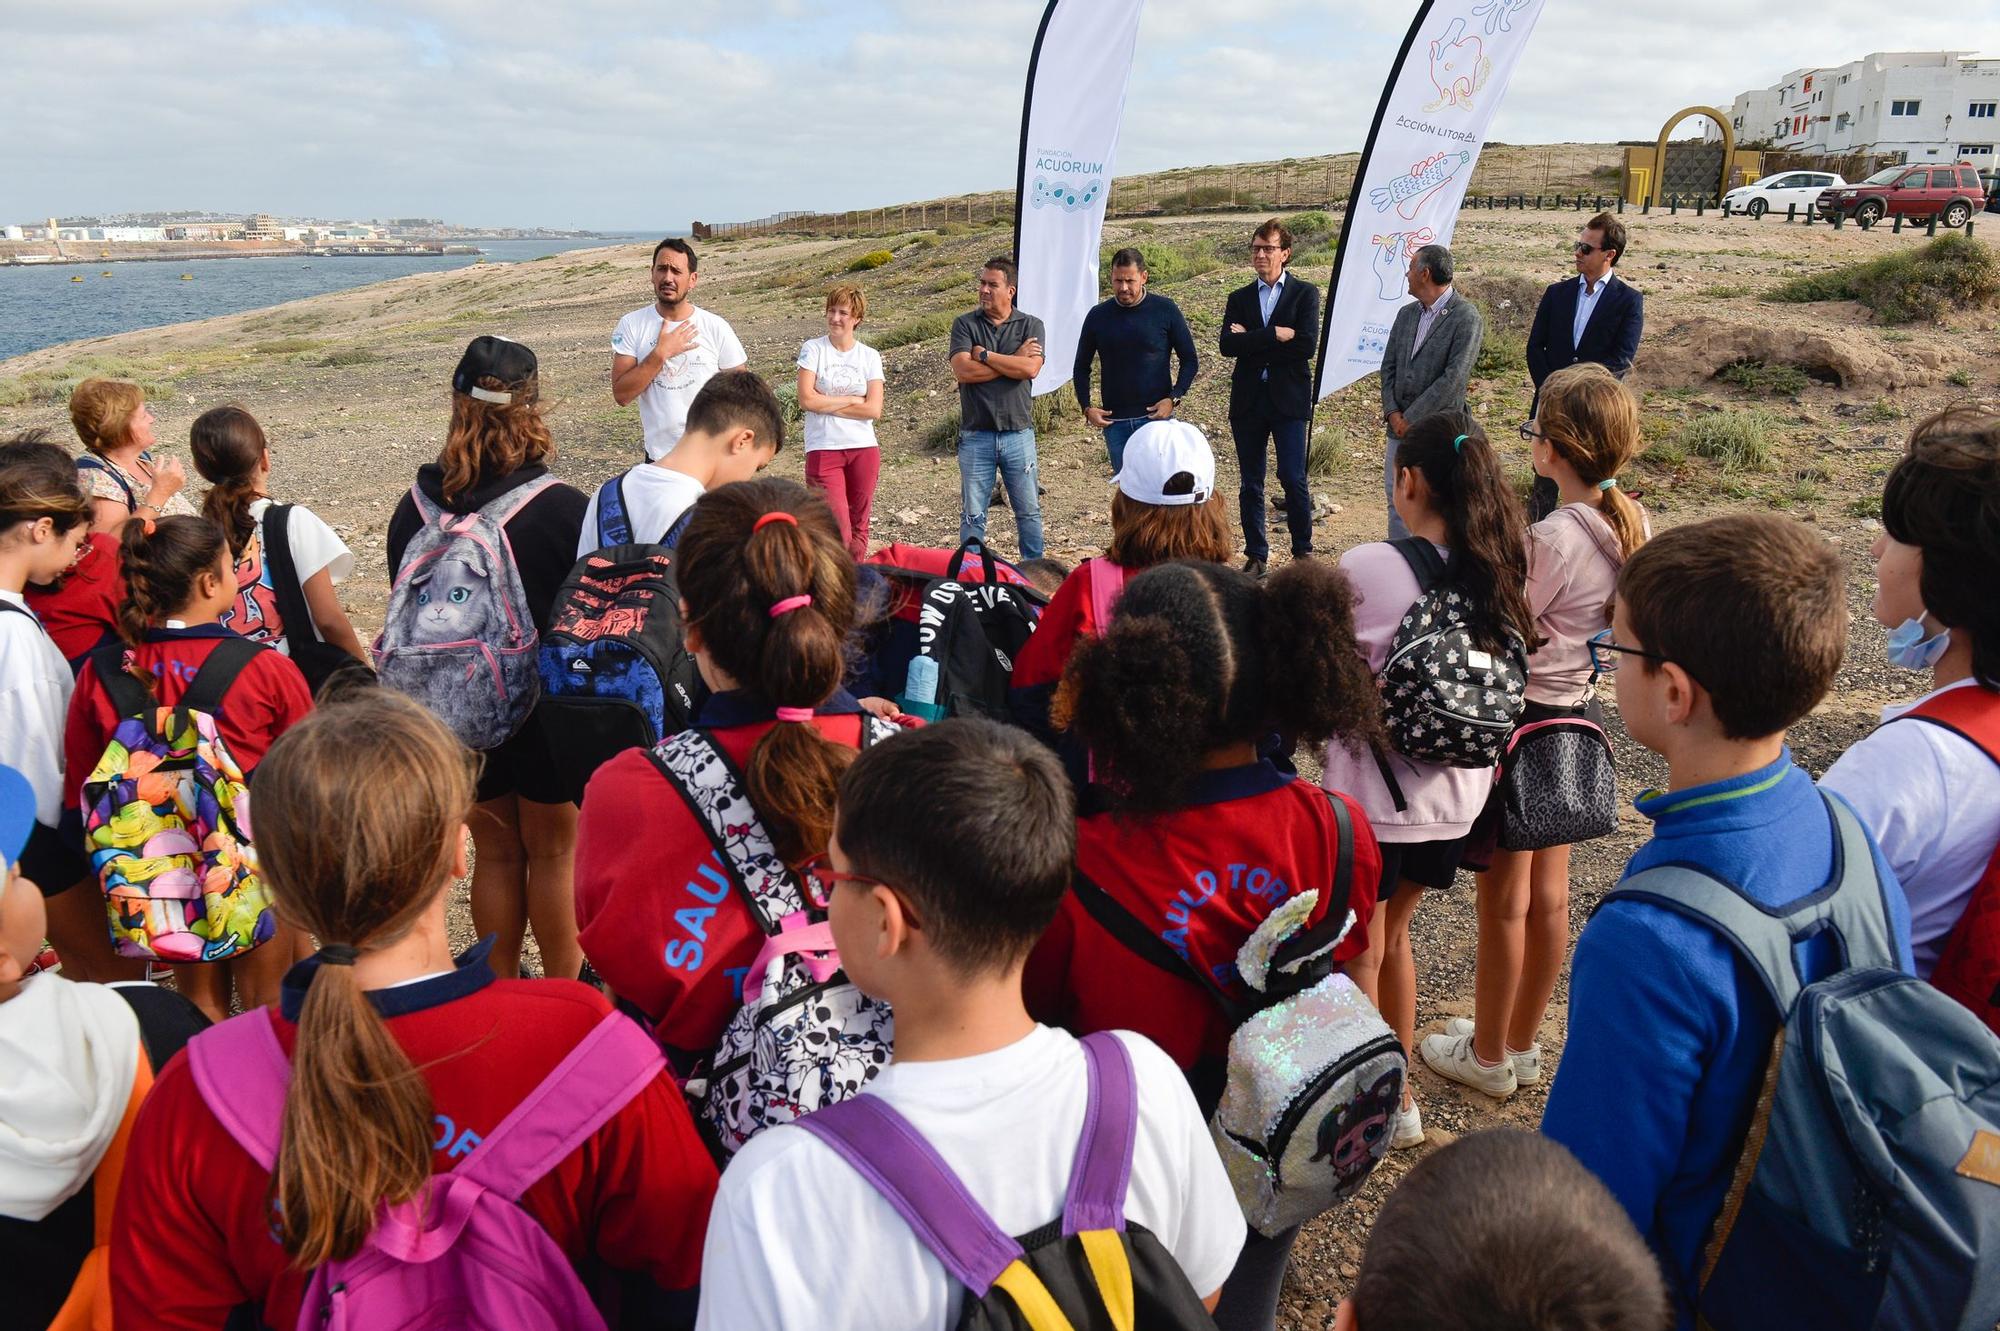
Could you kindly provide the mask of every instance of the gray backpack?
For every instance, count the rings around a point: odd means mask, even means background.
[[[409,491],[424,524],[407,546],[389,598],[384,627],[372,649],[381,683],[419,700],[470,749],[487,752],[513,736],[526,721],[540,695],[537,621],[528,604],[504,524],[556,481],[545,476],[510,490],[470,515],[445,512],[416,485]]]
[[[1730,1190],[1709,1241],[1694,1302],[1701,1323],[1718,1331],[1767,1331],[1775,1327],[1991,1330],[2000,1318],[2000,1040],[1958,1002],[1898,969],[1885,894],[1865,831],[1841,801],[1826,799],[1839,839],[1832,885],[1781,914],[1769,912],[1723,882],[1686,866],[1664,866],[1634,874],[1605,899],[1637,899],[1697,919],[1728,941],[1762,981],[1783,1021]],[[1800,983],[1793,948],[1828,930],[1838,939],[1845,967],[1811,984]]]

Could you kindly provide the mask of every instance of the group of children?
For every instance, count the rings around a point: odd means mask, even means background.
[[[785,443],[779,402],[748,370],[719,373],[696,396],[676,447],[615,482],[630,541],[670,544],[684,645],[701,683],[702,768],[676,767],[688,746],[627,749],[569,800],[537,717],[475,758],[431,710],[369,680],[335,589],[353,558],[317,516],[273,501],[270,445],[241,407],[204,413],[191,441],[210,490],[196,513],[132,386],[87,381],[71,407],[86,458],[31,437],[0,445],[0,1040],[30,1073],[0,1086],[0,1250],[33,1279],[28,1325],[86,1326],[102,1288],[120,1327],[294,1326],[360,1298],[373,1252],[421,1252],[439,1213],[497,1243],[555,1324],[880,1328],[961,1326],[1002,1290],[1036,1327],[1066,1324],[1021,1263],[1067,1236],[1099,1132],[1126,1132],[1114,1228],[1144,1292],[1224,1328],[1271,1327],[1296,1231],[1250,1231],[1210,1134],[1243,981],[1238,948],[1287,903],[1373,1003],[1408,1057],[1495,1098],[1548,1076],[1538,1041],[1569,942],[1568,846],[1506,847],[1522,771],[1406,757],[1385,720],[1380,683],[1410,617],[1443,597],[1476,651],[1528,660],[1516,746],[1538,725],[1600,725],[1606,675],[1627,733],[1667,761],[1668,784],[1638,802],[1655,833],[1629,866],[1692,865],[1774,911],[1821,891],[1842,872],[1831,811],[1784,736],[1829,690],[1848,636],[1841,560],[1822,537],[1788,518],[1741,515],[1650,533],[1616,478],[1640,446],[1637,404],[1598,366],[1553,374],[1523,436],[1564,506],[1530,528],[1495,447],[1469,415],[1416,420],[1399,445],[1395,508],[1413,536],[1254,576],[1228,567],[1234,544],[1207,443],[1184,421],[1151,423],[1127,443],[1106,552],[1063,577],[1013,668],[1012,718],[915,722],[856,670],[855,647],[881,609],[847,526],[816,490],[760,475]],[[1613,898],[1587,924],[1573,956],[1567,1039],[1540,1135],[1481,1132],[1428,1155],[1385,1201],[1339,1327],[1692,1327],[1702,1245],[1717,1220],[1782,1014],[1718,933],[1645,899]],[[1960,409],[1920,424],[1885,490],[1875,606],[1897,664],[1931,671],[1934,691],[1853,748],[1825,778],[1873,833],[1892,964],[1967,969],[1957,926],[2000,841],[1993,735],[2000,734],[2000,418]],[[161,709],[186,708],[212,653],[247,638],[215,727],[254,795],[253,839],[273,918],[246,952],[172,965],[175,996],[111,946],[79,806],[120,724],[121,678]],[[544,633],[571,566],[603,545],[603,502],[558,481],[531,351],[481,337],[455,372],[448,437],[389,523],[390,577],[425,527],[497,510],[524,601]],[[833,1109],[758,1133],[726,1162],[683,1093],[785,954],[830,957],[865,999],[894,1011],[893,1055],[841,1091],[902,1154],[878,1166]],[[1418,1041],[1411,924],[1424,891],[1449,889],[1462,866],[1478,873],[1476,1015]],[[895,1180],[911,1168],[1024,1255],[987,1269],[914,1216]],[[798,884],[801,939],[782,947],[762,920],[776,883]],[[452,955],[446,896],[469,869],[477,946]],[[1408,1085],[1381,1130],[1398,1147],[1426,1140]],[[476,1323],[512,1288],[498,1276],[452,1295]],[[736,874],[741,838],[770,849],[759,885]],[[1856,959],[1804,947],[1807,980]],[[1596,789],[1562,797],[1587,816],[1617,817]],[[530,927],[547,980],[518,979]],[[47,934],[63,974],[34,974]],[[1302,743],[1323,775],[1296,775]]]

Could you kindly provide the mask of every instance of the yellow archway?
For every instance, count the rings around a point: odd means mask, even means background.
[[[1662,203],[1664,186],[1667,148],[1670,134],[1683,120],[1696,115],[1706,116],[1715,122],[1723,135],[1723,149],[1721,174],[1718,184],[1718,199],[1727,193],[1729,174],[1734,155],[1734,138],[1731,122],[1725,114],[1713,107],[1691,106],[1676,113],[1665,122],[1657,140],[1652,185],[1652,204],[1657,207]]]

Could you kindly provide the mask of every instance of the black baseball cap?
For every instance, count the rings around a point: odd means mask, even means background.
[[[505,405],[513,401],[513,393],[490,390],[479,386],[480,379],[492,378],[514,387],[521,387],[538,374],[538,363],[534,353],[525,345],[506,338],[492,335],[481,335],[469,343],[453,375],[452,382],[454,390],[484,401]]]

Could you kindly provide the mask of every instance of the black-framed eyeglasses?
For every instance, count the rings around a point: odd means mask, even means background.
[[[1518,426],[1518,433],[1523,440],[1531,442],[1546,437],[1544,433],[1536,428],[1536,422],[1532,419]]]
[[[829,910],[834,887],[844,881],[874,884],[880,884],[880,880],[869,876],[839,871],[833,868],[829,856],[822,853],[813,857],[800,866],[802,886],[809,902],[820,910]]]
[[[1595,634],[1588,640],[1594,675],[1615,673],[1619,667],[1619,655],[1628,654],[1663,663],[1670,659],[1661,654],[1636,647],[1616,643],[1612,638],[1612,630],[1607,628]]]
[[[1250,248],[1253,254],[1274,254],[1280,252],[1284,247],[1280,245],[1270,244],[1259,244],[1253,243]]]

